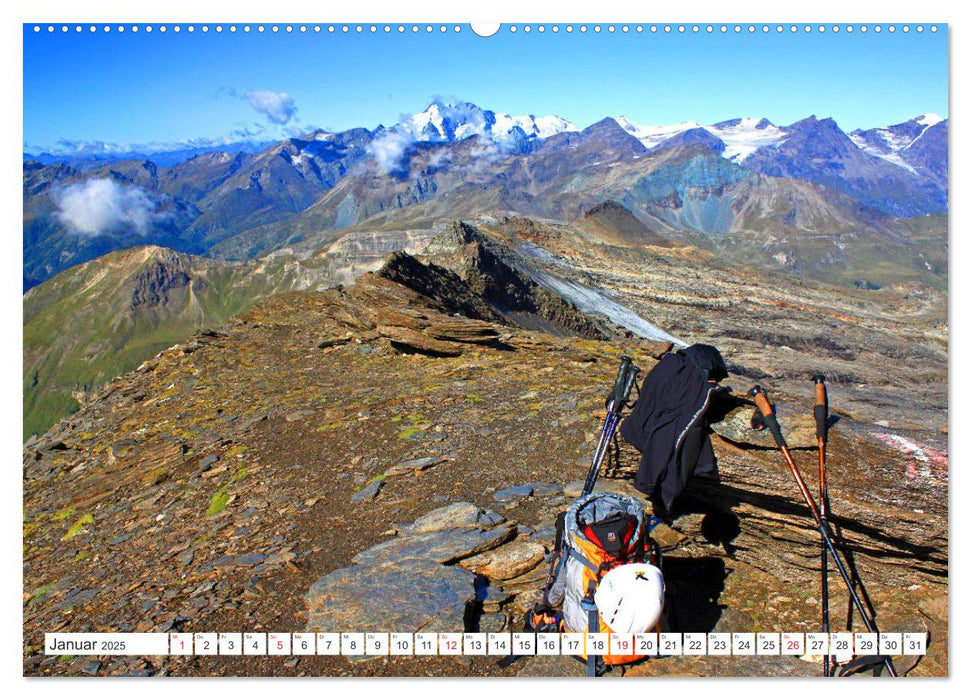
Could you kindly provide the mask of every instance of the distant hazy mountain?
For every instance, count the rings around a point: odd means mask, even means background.
[[[36,161],[46,165],[62,163],[84,170],[126,160],[150,160],[159,166],[168,167],[202,154],[216,152],[239,153],[255,153],[269,146],[274,141],[244,141],[198,144],[165,144],[154,146],[142,146],[133,148],[113,146],[106,144],[79,144],[70,149],[66,148],[51,152],[24,151],[23,161]]]

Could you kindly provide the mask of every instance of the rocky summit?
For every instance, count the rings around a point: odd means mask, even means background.
[[[647,317],[678,339],[716,342],[729,362],[731,399],[711,438],[720,463],[718,479],[693,480],[669,523],[653,532],[663,549],[671,624],[681,631],[819,631],[819,536],[782,458],[750,424],[753,406],[744,391],[756,380],[768,386],[798,463],[815,489],[811,373],[821,369],[831,380],[830,497],[834,528],[872,602],[881,630],[930,633],[926,657],[898,657],[897,670],[916,677],[948,674],[948,560],[946,408],[946,297],[919,284],[836,293],[821,283],[791,283],[729,267],[689,247],[668,245],[608,206],[577,229],[510,217],[453,229],[421,258],[401,253],[348,286],[271,295],[224,323],[201,330],[109,381],[73,413],[24,445],[24,674],[31,675],[582,676],[585,667],[569,657],[535,657],[499,669],[495,657],[44,657],[44,632],[294,631],[517,631],[546,579],[557,517],[579,493],[604,416],[604,402],[623,352],[647,372],[673,341],[639,337],[618,321]],[[611,675],[821,675],[818,658],[677,656],[648,659]],[[618,442],[598,482],[597,489],[631,494],[639,453]],[[847,594],[831,568],[830,589],[834,628],[845,622]],[[623,232],[595,255],[582,242],[620,219]],[[551,292],[550,274],[569,266],[557,279],[572,298]],[[596,290],[600,313],[580,308],[593,302],[577,290]],[[627,317],[605,302],[625,298]]]

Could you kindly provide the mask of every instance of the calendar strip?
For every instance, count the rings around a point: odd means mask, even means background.
[[[632,634],[519,633],[443,633],[352,632],[334,633],[181,633],[45,633],[45,654],[85,656],[294,656],[308,655],[376,657],[387,656],[507,656],[560,655],[727,656],[796,656],[833,654],[839,662],[857,655],[881,654],[889,656],[926,654],[927,632],[837,633],[754,632],[744,633],[675,633],[671,632]]]

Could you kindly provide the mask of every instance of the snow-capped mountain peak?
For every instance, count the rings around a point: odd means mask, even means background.
[[[579,131],[578,127],[568,120],[554,115],[537,117],[532,115],[514,116],[483,109],[469,102],[459,102],[453,103],[435,100],[422,112],[405,117],[392,129],[410,137],[415,141],[455,141],[474,136],[482,137],[503,145],[510,141],[543,139],[565,131]]]
[[[915,120],[918,124],[926,126],[932,126],[944,120],[945,119],[934,113],[925,113],[915,118]]]

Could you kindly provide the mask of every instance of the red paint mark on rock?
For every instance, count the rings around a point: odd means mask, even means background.
[[[946,451],[938,450],[929,446],[899,435],[888,433],[873,433],[875,437],[889,447],[905,454],[911,459],[906,468],[906,475],[909,481],[919,477],[928,478],[935,476],[945,479],[948,477],[948,456]]]

